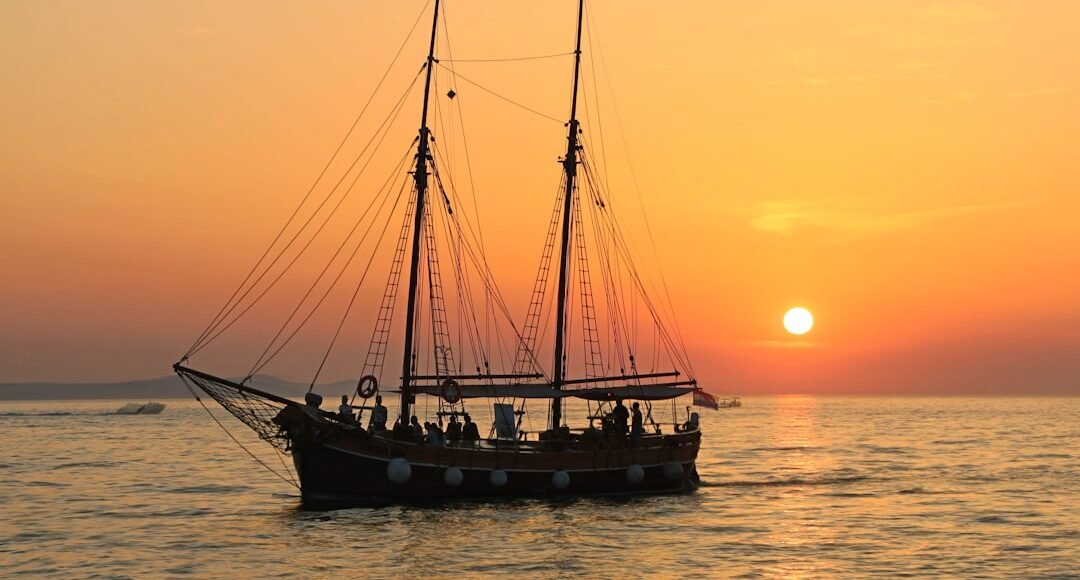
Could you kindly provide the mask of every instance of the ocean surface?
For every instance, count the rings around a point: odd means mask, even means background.
[[[698,466],[705,485],[693,494],[620,499],[511,500],[322,511],[299,510],[297,491],[247,456],[194,401],[171,401],[161,416],[110,415],[125,401],[0,403],[0,576],[125,577],[191,576],[200,577],[468,577],[491,574],[530,577],[863,577],[867,576],[1080,577],[1080,398],[842,398],[778,397],[744,399],[742,408],[703,413],[705,438]],[[230,416],[222,415],[223,424],[270,465],[282,467],[273,453]]]

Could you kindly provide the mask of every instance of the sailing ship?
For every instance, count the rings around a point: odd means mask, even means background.
[[[174,369],[200,401],[199,391],[208,395],[283,455],[290,455],[305,506],[345,505],[468,497],[667,493],[694,490],[699,481],[696,462],[702,439],[699,417],[691,405],[717,408],[720,403],[697,384],[680,338],[662,322],[661,305],[651,301],[592,161],[578,114],[584,0],[577,2],[576,43],[573,52],[572,96],[559,187],[524,325],[515,326],[484,258],[484,250],[464,212],[455,210],[451,179],[439,169],[443,159],[429,121],[435,68],[445,66],[436,56],[441,2],[435,0],[426,61],[421,69],[424,85],[419,132],[412,143],[411,171],[400,171],[408,196],[390,266],[355,395],[337,411],[323,409],[315,378],[303,402],[253,387],[249,380],[296,332],[283,326],[245,379],[228,379],[194,368],[191,358],[247,311],[245,296],[261,296],[255,286],[277,260],[269,250]],[[492,369],[492,353],[486,347],[476,311],[509,325],[515,352],[511,368]],[[646,311],[654,361],[666,361],[672,368],[640,368],[636,346],[638,322],[630,310]],[[389,391],[381,384],[395,328],[403,332],[400,372]],[[482,437],[465,408],[480,401],[491,405],[490,430]],[[530,401],[540,401],[543,429],[523,429]],[[451,251],[453,286],[444,285],[438,250]],[[394,325],[400,287],[406,288],[404,319]],[[425,397],[427,434],[419,429],[418,398]],[[667,423],[654,417],[654,405],[671,402]],[[396,412],[388,414],[380,399],[382,394],[400,399]],[[590,249],[601,263],[597,277],[589,265]],[[554,325],[550,354],[540,343]],[[435,233],[445,233],[452,240],[440,246]],[[369,421],[351,414],[355,408],[368,413]],[[460,324],[455,346],[451,318]],[[450,301],[457,305],[457,317],[448,315]],[[605,353],[600,334],[612,339]],[[605,289],[598,302],[594,285]],[[584,417],[567,417],[573,408]],[[551,371],[541,362],[550,355]]]

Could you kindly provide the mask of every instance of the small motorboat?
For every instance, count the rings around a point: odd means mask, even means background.
[[[117,414],[128,415],[134,415],[138,414],[149,415],[153,415],[160,414],[166,406],[162,403],[158,402],[150,402],[146,403],[129,403],[123,406],[116,411]]]

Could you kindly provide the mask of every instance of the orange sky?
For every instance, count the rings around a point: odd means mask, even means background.
[[[590,10],[597,76],[585,97],[599,100],[613,192],[631,220],[641,218],[615,120],[614,100],[680,319],[702,384],[716,393],[1080,393],[1080,191],[1077,2],[867,1],[665,2],[593,0]],[[0,381],[126,379],[164,374],[232,290],[303,194],[376,84],[424,2],[7,2],[0,5],[0,72],[5,84],[0,116],[0,266]],[[490,260],[517,318],[522,318],[558,175],[564,128],[460,82],[454,86],[463,112],[486,238],[496,241]],[[567,53],[572,44],[574,2],[447,1],[447,25],[454,56],[463,59]],[[570,61],[555,59],[509,63],[459,63],[458,72],[550,116],[567,117]],[[423,61],[424,22],[376,105],[387,109]],[[779,322],[786,309],[799,304],[814,312],[818,326],[803,338],[786,337]],[[420,102],[414,95],[386,149],[403,151],[416,128]],[[274,372],[298,377],[307,372],[285,365]],[[601,126],[588,119],[594,142]]]

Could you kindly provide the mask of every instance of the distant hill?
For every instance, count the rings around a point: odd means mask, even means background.
[[[55,383],[41,382],[0,384],[0,401],[9,400],[119,399],[148,400],[191,398],[191,394],[177,376],[164,376],[155,378],[118,382],[80,383]],[[289,398],[302,398],[308,389],[308,384],[291,382],[268,375],[256,375],[247,385]],[[340,381],[335,383],[319,385],[315,390],[325,396],[331,396],[351,393],[355,386],[351,381]]]

